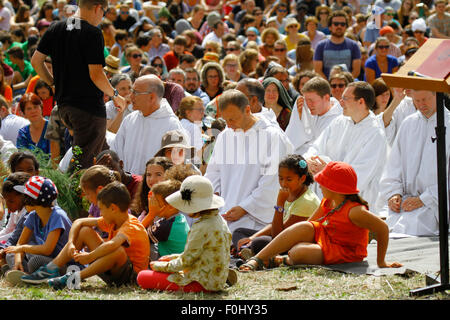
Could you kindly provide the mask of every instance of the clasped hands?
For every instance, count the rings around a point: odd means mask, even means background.
[[[421,201],[420,197],[410,197],[404,200],[403,202],[402,197],[402,196],[398,194],[396,194],[391,197],[388,201],[388,207],[393,211],[399,214],[401,210],[406,211],[404,212],[409,212],[421,207],[425,204]]]

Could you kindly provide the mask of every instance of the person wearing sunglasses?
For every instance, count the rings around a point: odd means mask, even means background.
[[[330,39],[325,39],[318,44],[314,53],[314,70],[327,80],[331,69],[334,65],[345,64],[347,68],[352,74],[353,78],[357,78],[360,72],[361,60],[361,54],[359,46],[357,42],[344,36],[348,25],[348,16],[343,10],[333,11],[329,18],[328,23],[331,34]]]
[[[294,61],[287,57],[287,47],[285,41],[280,39],[275,42],[274,47],[273,55],[279,59],[279,63],[280,65],[288,70],[293,66],[296,65]]]
[[[419,47],[423,45],[428,39],[428,37],[426,37],[427,26],[425,21],[422,17],[418,19],[414,20],[411,26],[414,36],[418,41],[419,43]]]
[[[142,52],[137,46],[133,45],[129,47],[128,47],[125,52],[125,56],[129,64],[129,66],[127,66],[121,69],[121,72],[124,73],[128,74],[133,82],[134,82],[137,77],[138,77],[141,70],[144,66],[142,62],[143,53]]]
[[[331,96],[339,101],[342,97],[342,95],[349,82],[345,75],[339,72],[340,73],[336,73],[331,76],[330,77],[329,81],[331,89]]]
[[[375,54],[371,56],[366,60],[365,67],[365,80],[371,84],[373,81],[381,76],[381,73],[394,73],[398,71],[399,65],[397,58],[393,56],[388,54],[390,44],[389,40],[385,37],[379,37],[375,43]]]
[[[126,3],[122,3],[120,6],[117,19],[114,22],[114,27],[117,29],[128,30],[137,22],[135,18],[131,15],[130,14],[130,6]]]

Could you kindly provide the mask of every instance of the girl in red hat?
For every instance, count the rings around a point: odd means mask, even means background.
[[[240,267],[240,271],[247,271],[264,269],[266,265],[276,266],[282,264],[290,265],[301,264],[336,264],[362,261],[367,255],[367,248],[369,237],[369,231],[375,232],[377,241],[377,263],[379,268],[394,267],[402,267],[398,262],[386,263],[385,256],[388,247],[389,231],[385,222],[368,210],[368,204],[358,195],[359,191],[357,187],[357,174],[351,166],[343,162],[329,162],[324,169],[314,176],[315,181],[320,185],[323,193],[323,198],[319,207],[309,219],[295,224],[283,231],[256,255]],[[278,256],[284,252],[288,252],[287,256]]]

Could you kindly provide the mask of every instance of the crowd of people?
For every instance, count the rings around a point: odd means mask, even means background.
[[[434,139],[436,123],[436,92],[389,87],[380,75],[397,72],[429,38],[450,39],[450,6],[446,0],[321,0],[123,0],[58,0],[54,1],[0,0],[0,157],[9,174],[2,183],[0,246],[1,273],[10,283],[47,284],[56,289],[79,288],[81,280],[97,275],[109,285],[138,285],[144,289],[195,292],[217,292],[236,282],[236,269],[243,272],[294,264],[330,264],[363,261],[372,237],[377,241],[377,264],[381,268],[402,266],[398,263],[384,261],[390,237],[434,236],[439,234],[436,153]],[[39,161],[48,161],[54,169],[69,174],[81,169],[80,187],[89,205],[89,216],[71,220],[58,203],[58,189],[52,180],[39,174]],[[444,108],[445,126],[450,125],[449,111]],[[446,150],[450,152],[450,137],[447,129]],[[35,151],[44,155],[44,160],[36,158]]]

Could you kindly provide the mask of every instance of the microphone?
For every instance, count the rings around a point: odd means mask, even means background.
[[[415,71],[416,70],[410,70],[412,71],[408,71],[407,75],[410,76],[412,76],[424,78],[429,78],[431,77],[427,76]]]

